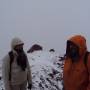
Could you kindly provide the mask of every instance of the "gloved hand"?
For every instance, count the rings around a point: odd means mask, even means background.
[[[30,89],[31,90],[32,86],[32,84],[28,84],[28,89]]]

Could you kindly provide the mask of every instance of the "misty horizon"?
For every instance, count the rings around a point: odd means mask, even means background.
[[[25,43],[25,47],[24,45],[26,51],[34,44],[39,44],[44,47],[44,50],[48,50],[52,48],[54,48],[58,53],[63,54],[65,53],[66,46],[66,42],[68,38],[76,34],[80,34],[86,37],[87,41],[87,45],[89,50],[90,50],[90,41],[89,37],[90,29],[90,4],[89,6],[90,1],[88,0],[74,0],[76,1],[70,0],[63,0],[65,1],[59,0],[19,0],[1,0],[0,3],[0,12],[1,10],[0,17],[0,43],[0,58],[4,57],[11,49],[11,42],[12,38],[17,37],[21,38]]]

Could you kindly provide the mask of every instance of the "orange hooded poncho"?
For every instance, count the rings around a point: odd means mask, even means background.
[[[71,62],[73,61],[69,58],[66,58],[64,66],[63,77],[64,82],[64,86],[65,90],[90,90],[90,74],[89,76],[90,72],[90,64],[89,66],[90,62],[90,55],[88,56],[87,67],[87,69],[84,63],[85,52],[86,53],[87,52],[86,41],[84,37],[80,35],[75,35],[77,36],[74,36],[71,38],[69,40],[74,43],[79,47],[79,53],[80,57],[78,61],[76,62]]]

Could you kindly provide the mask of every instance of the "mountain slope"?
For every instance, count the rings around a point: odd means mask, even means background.
[[[28,55],[31,67],[32,72],[33,84],[33,89],[31,90],[61,90],[62,88],[62,72],[63,62],[60,60],[59,55],[53,52],[48,52],[38,51],[33,53],[29,55]]]
[[[59,56],[59,55],[54,52],[37,51],[36,51],[35,52],[28,54],[28,57],[31,68],[32,73],[32,77],[33,85],[32,90],[62,90],[62,73],[63,63]],[[1,79],[0,81],[0,90],[2,90],[3,87],[3,83]]]

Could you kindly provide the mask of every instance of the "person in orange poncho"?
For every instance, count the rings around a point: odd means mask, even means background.
[[[87,51],[86,41],[85,37],[84,37],[80,35],[76,35],[72,37],[68,40],[67,41],[66,56],[64,66],[63,76],[64,86],[64,90],[90,90],[90,64],[89,66],[90,62],[90,55],[88,52],[86,64],[85,66],[85,58]]]

